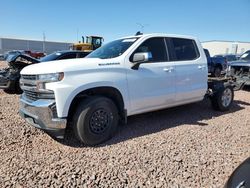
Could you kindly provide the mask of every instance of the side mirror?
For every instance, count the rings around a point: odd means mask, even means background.
[[[134,64],[131,68],[135,70],[139,70],[138,69],[140,65],[141,64],[149,61],[152,57],[152,56],[151,52],[141,52],[139,53],[135,53],[133,57],[133,62]]]

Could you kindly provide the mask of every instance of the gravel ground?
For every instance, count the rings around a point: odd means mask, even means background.
[[[7,62],[3,61],[0,61],[0,69],[8,67]]]
[[[129,117],[127,125],[120,126],[118,132],[114,138],[104,144],[97,147],[86,147],[75,140],[71,129],[68,130],[65,140],[55,140],[43,132],[30,126],[21,119],[18,114],[18,95],[8,95],[0,90],[0,187],[117,187],[222,187],[233,170],[245,159],[250,156],[250,89],[236,92],[232,109],[227,113],[216,112],[211,109],[209,101],[204,101],[197,103],[146,114]]]

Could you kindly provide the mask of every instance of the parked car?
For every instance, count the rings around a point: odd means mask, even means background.
[[[6,60],[8,56],[11,55],[18,55],[25,54],[20,50],[10,50],[12,51],[8,51],[6,54]]]
[[[230,77],[232,76],[236,78],[243,83],[245,84],[243,85],[250,85],[250,50],[248,50],[240,56],[239,60],[231,62],[230,63],[227,71],[227,75]]]
[[[237,55],[229,54],[226,54],[222,55],[216,55],[212,57],[224,57],[225,58],[227,62],[235,61],[238,60]]]
[[[16,53],[18,54],[13,53],[8,55],[6,60],[8,64],[8,68],[1,69],[0,72],[0,89],[3,89],[8,92],[13,92],[20,93],[21,91],[20,87],[19,86],[20,72],[25,66],[39,62],[38,60],[29,56],[21,54]]]
[[[247,51],[240,56],[239,60],[241,60],[250,61],[250,50]]]
[[[246,188],[250,187],[250,157],[248,158],[236,168],[229,178],[224,187],[227,188]]]
[[[14,50],[10,51],[6,53],[6,59],[8,55],[18,55],[16,54],[28,55],[34,58],[38,59],[45,56],[46,54],[42,52],[38,52],[29,50]]]
[[[21,96],[20,101],[20,114],[27,122],[33,126],[44,130],[58,138],[63,138],[67,124],[70,124],[74,130],[77,139],[87,145],[95,145],[104,142],[112,136],[118,125],[118,121],[126,123],[127,117],[130,116],[147,112],[200,101],[206,96],[211,98],[213,108],[217,110],[224,111],[229,110],[233,100],[234,92],[230,82],[224,82],[219,79],[208,79],[207,72],[207,61],[202,47],[198,39],[192,37],[162,34],[149,34],[122,38],[111,42],[97,49],[83,59],[76,59],[64,60],[65,64],[58,61],[41,63],[26,67],[21,72],[20,85],[24,92]]]
[[[34,58],[38,59],[43,57],[47,55],[46,54],[42,52],[32,51],[28,50],[24,50],[23,53],[28,55]]]
[[[56,60],[67,59],[82,58],[88,55],[91,52],[76,51],[78,50],[72,51],[74,50],[66,50],[64,51],[58,51],[50,54],[40,59],[41,62],[53,61]]]
[[[221,56],[217,57],[211,57],[209,51],[206,49],[204,49],[205,54],[206,54],[208,66],[208,73],[212,73],[210,74],[215,77],[219,77],[226,72],[227,66],[227,62],[226,58]]]
[[[19,54],[19,52],[12,52],[7,56],[8,68],[0,70],[0,89],[4,89],[7,92],[21,93],[22,92],[19,86],[20,72],[25,66],[32,64],[44,62],[49,61],[60,60],[74,58],[81,58],[85,57],[88,53],[80,51],[58,51],[60,52],[56,52],[44,57],[39,60],[23,54]]]
[[[31,56],[29,54],[25,53],[25,50],[10,50],[12,51],[8,51],[5,55],[5,59],[9,58],[7,57],[9,56],[13,57],[13,55],[27,55]]]

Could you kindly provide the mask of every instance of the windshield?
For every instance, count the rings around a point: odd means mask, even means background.
[[[62,55],[62,53],[58,52],[54,53],[53,53],[46,56],[40,59],[41,62],[52,61],[56,59],[57,59],[58,56]]]
[[[6,58],[6,61],[9,62],[13,61],[18,55],[18,54],[11,53],[13,54],[8,54]]]
[[[240,59],[243,60],[250,60],[250,51],[249,51],[245,52],[245,53],[241,55]]]
[[[236,61],[237,60],[236,56],[232,55],[227,55],[229,56],[226,56],[227,61]]]
[[[125,39],[121,39],[110,42],[94,51],[86,57],[89,58],[96,58],[105,59],[114,58],[119,56],[123,54],[138,38],[129,38]]]

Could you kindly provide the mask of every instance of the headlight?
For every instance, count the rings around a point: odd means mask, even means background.
[[[46,74],[42,74],[38,75],[37,81],[38,80],[40,82],[46,82],[44,83],[54,82],[61,81],[64,77],[64,73],[62,72],[60,73],[56,73]]]
[[[43,91],[43,92],[47,91],[48,92],[48,90],[46,88],[45,84],[48,83],[61,81],[64,77],[64,73],[62,72],[60,73],[55,73],[47,74],[43,74],[37,75],[37,88],[39,91]]]

